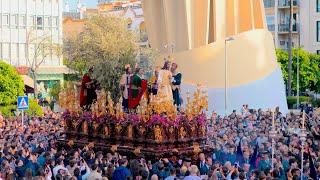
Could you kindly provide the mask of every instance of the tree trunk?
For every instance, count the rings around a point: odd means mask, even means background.
[[[37,96],[37,82],[36,71],[35,70],[31,70],[32,76],[33,76],[34,86],[34,97],[36,100]]]
[[[288,89],[288,96],[290,96],[293,94],[291,93],[292,89],[291,85],[292,79],[292,37],[293,23],[292,25],[293,17],[293,0],[290,0],[290,12],[289,29],[289,38],[288,53],[289,57],[288,66],[288,83],[287,81]]]

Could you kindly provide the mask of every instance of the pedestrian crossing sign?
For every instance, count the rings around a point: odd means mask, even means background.
[[[29,108],[29,104],[28,97],[26,96],[19,96],[18,99],[17,104],[18,110],[28,110]]]

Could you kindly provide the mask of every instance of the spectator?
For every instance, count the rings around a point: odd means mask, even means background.
[[[175,180],[177,178],[176,175],[176,169],[174,168],[173,167],[170,171],[170,177],[169,175],[166,179],[165,177],[165,180]]]
[[[117,168],[116,169],[113,174],[112,177],[113,180],[122,180],[126,179],[131,176],[131,174],[129,170],[130,169],[127,169],[128,162],[127,159],[120,159],[118,163],[119,163],[119,167]]]
[[[102,179],[101,173],[98,172],[98,168],[97,164],[93,164],[91,168],[91,172],[87,179],[89,180],[93,179],[92,180],[98,179]]]
[[[201,179],[198,175],[199,171],[197,166],[193,165],[191,165],[190,170],[190,175],[185,177],[184,180],[201,180]]]

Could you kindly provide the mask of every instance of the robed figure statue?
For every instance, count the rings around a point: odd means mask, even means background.
[[[172,90],[171,86],[172,74],[170,71],[170,61],[166,61],[163,67],[159,72],[158,79],[158,90],[157,95],[163,103],[164,102],[173,102],[173,97]]]
[[[181,94],[180,93],[181,89],[180,87],[182,78],[182,74],[179,72],[177,72],[178,65],[175,63],[174,62],[171,66],[171,71],[173,79],[172,80],[172,92],[173,96],[174,104],[175,105],[179,108],[181,106],[182,102]]]
[[[91,105],[97,98],[96,91],[97,85],[96,81],[92,78],[93,70],[91,67],[88,72],[83,76],[81,84],[80,99],[80,107],[86,110],[90,110]]]
[[[139,105],[141,100],[147,89],[147,82],[146,80],[142,78],[143,74],[143,70],[141,68],[137,68],[134,75],[132,76],[131,81],[129,95],[129,109],[134,109]]]

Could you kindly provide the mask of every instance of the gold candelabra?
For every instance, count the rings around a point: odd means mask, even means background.
[[[206,88],[200,85],[197,85],[197,88],[193,95],[193,99],[191,99],[190,94],[191,93],[187,92],[187,100],[186,111],[186,115],[189,117],[193,117],[198,115],[203,112],[208,110],[208,93]]]
[[[173,100],[171,101],[166,100],[167,98],[160,94],[156,95],[150,95],[149,101],[144,95],[140,102],[140,105],[137,107],[136,112],[140,117],[144,121],[148,121],[153,114],[166,115],[170,119],[174,120],[178,116],[177,107],[173,104]],[[119,99],[118,103],[114,105],[114,103],[111,97],[111,93],[104,90],[100,90],[102,91],[97,91],[97,100],[91,107],[92,114],[98,116],[103,116],[107,114],[116,117],[117,119],[121,119],[124,117],[124,113],[122,105],[122,98]],[[197,88],[191,97],[189,90],[187,93],[187,99],[185,109],[184,111],[190,119],[208,110],[208,92],[206,87],[197,84]],[[71,88],[69,84],[66,89],[59,94],[59,103],[61,107],[70,111],[71,113],[80,114],[81,110],[79,100],[79,94],[76,87]]]
[[[81,113],[81,111],[79,99],[79,94],[76,86],[74,85],[73,89],[70,84],[68,84],[66,90],[59,93],[59,105],[64,109],[68,109],[71,113],[75,113],[77,114]]]

